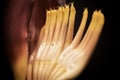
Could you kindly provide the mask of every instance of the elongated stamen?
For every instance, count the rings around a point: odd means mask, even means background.
[[[57,16],[56,14],[57,18],[56,21],[56,25],[54,35],[52,43],[53,42],[57,42],[60,34],[60,32],[62,25],[63,20],[62,7],[59,7],[57,11]]]
[[[51,23],[50,23],[49,36],[48,36],[48,40],[47,40],[48,48],[47,51],[45,51],[43,56],[44,59],[48,59],[48,57],[46,57],[50,55],[49,50],[51,52],[51,49],[53,49],[53,47],[51,47],[53,43],[54,31],[55,30],[55,26],[56,26],[57,11],[56,10],[51,10],[51,13],[50,14],[51,14],[50,19],[51,19]],[[46,53],[45,53],[46,52]]]
[[[81,49],[86,46],[88,45],[86,44],[90,41],[89,40],[94,33],[94,32],[98,18],[97,20],[98,16],[98,15],[97,11],[94,11],[93,16],[92,14],[92,19],[86,33],[85,34],[85,35],[82,40],[78,47],[80,49]]]
[[[57,17],[56,21],[57,19],[56,23],[54,35],[53,39],[50,46],[51,49],[48,50],[50,50],[48,56],[47,54],[47,58],[48,58],[52,59],[53,57],[51,56],[55,55],[56,52],[58,48],[57,47],[57,42],[59,37],[60,31],[62,24],[62,19],[63,21],[62,14],[63,16],[62,12],[62,8],[60,6],[59,8],[56,12],[56,19]]]
[[[58,57],[63,49],[64,49],[65,42],[67,30],[68,26],[67,28],[68,24],[69,12],[69,6],[67,4],[63,10],[63,21],[61,30],[59,40],[58,39],[58,44],[60,44],[60,48],[59,49],[56,53],[56,57]]]
[[[49,31],[48,38],[46,42],[47,42],[46,48],[43,53],[45,53],[41,55],[41,59],[42,61],[46,61],[47,60],[47,57],[45,56],[49,55],[49,51],[48,53],[51,43],[52,39],[53,39],[53,35],[56,21],[56,10],[51,10],[50,15],[51,13],[50,18],[50,24]],[[39,75],[41,79],[45,80],[44,79],[44,75],[46,70],[45,71],[46,63],[46,62],[42,65],[42,68],[43,66],[42,73],[43,74]],[[39,66],[41,67],[41,65]]]
[[[95,12],[96,14],[93,14],[93,18],[92,19],[89,27],[88,30],[85,35],[83,39],[83,41],[80,43],[80,45],[82,44],[82,47],[79,46],[77,46],[81,48],[78,48],[78,51],[81,50],[83,47],[86,48],[86,47],[89,44],[86,42],[86,44],[82,42],[88,41],[89,42],[90,39],[91,39],[91,37],[94,34],[94,31],[98,20],[98,17],[100,17],[98,16],[98,12]],[[72,59],[74,59],[75,55],[74,56],[71,56],[73,53],[71,53],[69,55],[67,55],[67,57],[65,59],[67,59],[68,62],[70,60],[71,61]],[[80,54],[83,54],[83,53],[80,53]],[[86,40],[84,41],[84,40]],[[78,55],[78,54],[76,56]],[[68,59],[70,59],[68,60]],[[86,37],[87,36],[87,37]],[[82,43],[83,43],[83,44]],[[86,45],[86,46],[85,45]],[[85,47],[84,46],[85,46]],[[77,50],[76,50],[77,51]],[[78,53],[78,52],[77,53]],[[66,61],[66,60],[65,61]]]
[[[68,29],[66,37],[65,45],[64,48],[65,48],[71,43],[73,39],[74,27],[75,18],[76,12],[75,8],[73,7],[73,3],[71,3],[70,9],[70,13],[68,25]]]
[[[79,29],[76,35],[75,36],[74,40],[72,41],[72,45],[75,46],[79,44],[83,34],[87,20],[88,16],[88,11],[86,7],[85,10],[84,9],[82,20],[80,24]]]
[[[51,61],[55,55],[59,45],[56,44],[58,40],[60,32],[60,30],[62,26],[62,20],[63,22],[62,18],[63,20],[62,15],[63,15],[62,11],[62,7],[59,7],[59,8],[56,13],[56,19],[57,17],[56,21],[57,19],[56,24],[55,31],[53,39],[50,45],[50,47],[48,52],[49,52],[47,56],[46,57],[48,58],[45,58]],[[53,60],[47,69],[46,67],[47,71],[45,76],[45,80],[47,77],[47,80],[48,80],[50,74],[54,68],[55,65]]]
[[[73,49],[79,44],[83,34],[83,31],[84,31],[85,25],[87,20],[87,17],[88,17],[88,12],[86,8],[83,13],[82,20],[78,30],[79,29],[73,41],[72,41],[72,43],[70,44],[70,46],[68,46],[62,53],[62,55],[60,56],[60,59],[59,62],[61,62],[61,60],[64,61],[62,58],[63,56],[65,56],[65,55],[72,55],[70,54],[70,50]],[[65,59],[67,59],[66,57]],[[66,61],[66,60],[65,61]]]
[[[56,24],[56,12],[57,14],[56,10],[51,10],[51,15],[50,20],[51,20],[49,32],[48,36],[48,40],[46,41],[51,42],[53,40],[53,36]]]
[[[67,31],[68,26],[67,28],[68,24],[69,12],[69,6],[67,5],[66,4],[65,8],[61,9],[63,10],[63,20],[62,27],[60,32],[59,41],[62,41],[64,44],[65,40]]]
[[[81,60],[80,62],[80,58],[78,55],[75,60],[76,60],[75,64],[80,64],[81,61],[82,61],[82,64],[78,66],[77,65],[78,69],[76,67],[76,71],[75,71],[77,76],[78,73],[79,75],[80,68],[81,66],[81,72],[83,70],[85,65],[87,64],[89,60],[88,60],[92,54],[92,52],[94,49],[97,43],[102,30],[104,22],[104,18],[103,14],[99,11],[97,11],[98,18],[96,19],[98,19],[96,23],[96,27],[95,28],[94,33],[91,37],[91,38],[88,43],[86,49],[85,47],[83,51],[80,51],[85,55],[81,57]]]
[[[54,54],[52,56],[54,56],[57,55],[58,56],[61,53],[63,47],[62,48],[63,45],[65,40],[66,32],[67,31],[67,22],[66,22],[66,19],[68,21],[68,15],[69,15],[69,7],[67,6],[65,7],[65,9],[63,8],[62,12],[63,11],[62,14],[63,14],[63,23],[62,23],[62,27],[60,32],[60,37],[59,38],[60,43],[58,43],[58,46],[60,44],[61,46],[59,46],[59,48],[58,48],[59,50],[57,50],[57,52],[55,52],[55,55]],[[63,34],[64,34],[64,38],[63,38]],[[62,45],[61,44],[62,44]]]
[[[97,11],[93,13],[93,17],[92,19],[90,25],[86,34],[85,34],[85,36],[84,36],[83,41],[81,42],[80,44],[82,44],[82,42],[84,42],[85,39],[87,41],[88,40],[88,42],[86,42],[86,45],[88,45],[89,44],[89,41],[93,35],[98,21],[99,16],[98,16],[98,12]],[[79,53],[79,50],[81,50],[84,45],[82,45],[82,47],[79,46],[80,48],[78,49],[78,52],[77,52],[78,54],[74,55],[74,56],[68,55],[68,57],[67,58],[69,58],[69,60],[66,61],[69,61],[70,64],[70,61],[72,61],[74,58],[77,57],[79,54],[83,54],[82,50],[81,53]],[[86,48],[86,47],[83,47]],[[86,36],[87,36],[87,37]],[[86,39],[85,38],[86,38]],[[92,46],[91,46],[92,47]],[[77,51],[77,50],[76,51]],[[84,50],[83,50],[84,51]],[[72,53],[71,53],[72,54]],[[70,57],[70,58],[69,57]]]
[[[103,28],[104,21],[104,17],[102,13],[100,12],[102,11],[98,11],[98,15],[99,17],[95,28],[94,33],[89,40],[88,44],[87,44],[86,48],[82,49],[84,54],[86,55],[86,58],[90,57],[91,54],[95,47],[97,43],[101,32]]]
[[[67,5],[65,8],[63,6],[62,10],[63,18],[62,22],[63,20],[62,25],[59,38],[58,43],[57,41],[58,49],[56,53],[55,51],[55,55],[53,52],[52,56],[55,57],[56,56],[57,58],[63,49],[64,47],[65,38],[67,30],[68,17],[69,13],[69,7]]]

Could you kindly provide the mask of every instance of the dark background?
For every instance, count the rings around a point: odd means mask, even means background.
[[[113,2],[115,1],[105,0],[74,0],[74,5],[75,3],[76,12],[77,10],[76,14],[75,31],[76,32],[78,28],[82,15],[84,8],[88,8],[89,14],[89,19],[88,21],[90,20],[92,12],[95,10],[101,10],[103,13],[105,17],[105,22],[103,30],[98,43],[91,58],[89,63],[86,67],[85,70],[74,80],[110,80],[108,79],[118,80],[117,78],[117,74],[119,74],[115,71],[118,71],[117,65],[116,66],[117,59],[117,54],[119,54],[119,52],[116,52],[117,48],[117,35],[118,37],[117,30],[117,24],[118,17],[116,13],[117,12],[119,12],[115,3]],[[4,16],[3,16],[5,12],[4,11],[5,8],[7,4],[7,0],[1,0],[0,3],[0,9],[1,13],[0,20],[0,80],[13,80],[13,76],[7,59],[5,56],[4,49],[3,40],[3,36],[4,36],[2,32],[3,32],[3,22]],[[72,0],[67,0],[67,3],[71,2]],[[88,25],[90,23],[87,23],[87,24]]]

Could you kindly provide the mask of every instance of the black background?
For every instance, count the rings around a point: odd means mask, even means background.
[[[116,3],[115,5],[114,1],[106,0],[74,0],[74,4],[75,4],[76,10],[77,12],[75,26],[75,32],[76,32],[82,16],[82,11],[83,13],[84,8],[88,8],[89,14],[91,17],[92,12],[95,10],[101,10],[103,13],[105,17],[105,22],[103,30],[98,43],[91,58],[89,63],[86,67],[85,70],[74,80],[110,80],[108,79],[118,80],[117,78],[117,74],[119,74],[115,71],[118,71],[117,65],[116,64],[117,60],[117,54],[119,54],[119,52],[116,52],[117,48],[116,42],[117,44],[117,38],[119,34],[117,34],[117,24],[116,24],[119,18],[118,17],[116,13],[120,10],[117,9]],[[7,0],[1,0],[0,3],[0,13],[2,13],[0,19],[1,20],[0,23],[0,80],[13,80],[13,76],[10,68],[9,63],[8,63],[4,53],[4,46],[2,42],[3,40],[3,36],[5,36],[1,33],[3,32],[2,30],[4,26],[3,25],[4,14],[4,10],[7,4]],[[71,2],[72,0],[67,0],[67,3]],[[90,20],[90,16],[89,18]]]

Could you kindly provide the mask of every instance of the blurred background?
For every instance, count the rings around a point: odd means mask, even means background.
[[[75,34],[76,33],[80,22],[82,17],[82,15],[84,8],[88,8],[89,14],[88,19],[89,17],[88,21],[87,25],[88,25],[91,18],[91,15],[94,10],[101,10],[105,17],[105,22],[103,30],[97,45],[91,58],[88,64],[84,70],[75,80],[110,80],[108,79],[119,80],[115,78],[117,78],[117,73],[115,72],[119,69],[117,69],[117,65],[114,63],[118,62],[116,61],[118,52],[116,52],[117,46],[116,47],[117,40],[116,35],[117,37],[117,24],[114,23],[118,17],[114,18],[117,14],[114,15],[116,6],[114,3],[114,1],[108,0],[66,0],[67,4],[71,2],[75,2],[74,3],[76,10],[75,30]],[[5,11],[4,11],[6,7],[9,0],[1,0],[0,3],[0,14],[1,12],[0,21],[0,80],[14,80],[13,77],[12,70],[11,72],[10,66],[6,57],[4,56],[6,56],[4,52],[4,46],[2,42],[3,42],[3,36],[4,36],[2,32],[4,25],[3,27],[3,23],[4,15]],[[87,30],[87,27],[86,28]]]

